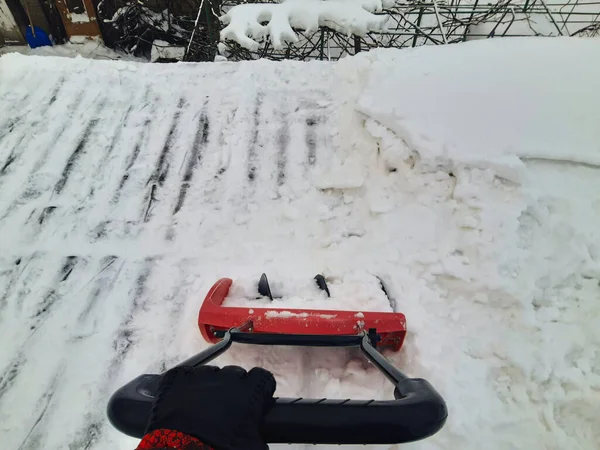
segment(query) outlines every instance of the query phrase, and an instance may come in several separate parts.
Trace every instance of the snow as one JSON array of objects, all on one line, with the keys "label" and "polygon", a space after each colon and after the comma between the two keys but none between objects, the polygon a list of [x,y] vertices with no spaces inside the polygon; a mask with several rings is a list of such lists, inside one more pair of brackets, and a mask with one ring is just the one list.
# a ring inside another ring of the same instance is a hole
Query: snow
[{"label": "snow", "polygon": [[[50,448],[129,449],[137,443],[112,429],[105,418],[106,401],[116,388],[141,373],[157,373],[206,347],[195,326],[199,305],[211,285],[224,275],[234,279],[227,305],[272,308],[274,315],[299,307],[363,312],[396,310],[406,314],[408,334],[402,351],[386,355],[409,375],[428,379],[446,399],[450,418],[441,433],[404,448],[424,450],[597,449],[600,438],[597,413],[600,409],[600,227],[600,178],[597,165],[598,80],[600,42],[571,39],[504,39],[401,51],[379,50],[335,63],[266,62],[160,65],[6,54],[0,58],[0,125],[0,434],[4,448]],[[215,361],[219,364],[259,365],[275,372],[279,396],[391,398],[393,387],[353,350],[236,346]],[[277,300],[257,298],[256,283],[264,270]],[[313,278],[318,272],[326,276],[332,297],[319,290]],[[380,278],[393,302],[382,293]]]},{"label": "snow", "polygon": [[72,23],[86,23],[90,22],[90,18],[87,13],[71,13],[70,11],[69,15]]},{"label": "snow", "polygon": [[103,59],[133,61],[142,61],[142,59],[122,53],[117,52],[105,46],[100,39],[81,36],[72,36],[70,42],[62,45],[48,46],[40,47],[32,49],[28,46],[8,46],[0,48],[0,55],[12,53],[17,53],[26,55],[47,56],[57,56],[73,58],[78,57],[94,59]]},{"label": "snow", "polygon": [[297,42],[298,38],[293,29],[297,29],[309,32],[317,30],[322,25],[341,32],[363,36],[368,32],[379,30],[386,20],[385,16],[378,16],[371,13],[381,10],[383,5],[380,0],[284,0],[281,4],[265,3],[243,4],[237,5],[228,10],[226,14],[221,17],[221,21],[227,25],[221,32],[221,40],[231,40],[250,50],[257,50],[259,46],[258,42],[269,35],[275,49],[280,49],[288,42]]},{"label": "snow", "polygon": [[[593,60],[599,45],[591,40],[558,39],[552,43],[552,57],[536,59],[528,65],[527,72],[519,68],[535,52],[544,47],[539,38],[522,41],[494,41],[490,43],[478,42],[460,46],[452,46],[441,54],[433,48],[394,54],[376,53],[371,56],[373,63],[365,89],[358,100],[359,110],[401,136],[405,142],[419,153],[422,162],[433,168],[458,164],[493,169],[497,174],[518,182],[523,168],[522,160],[532,158],[600,165],[600,128],[596,126],[600,117],[597,105],[600,100],[600,91],[589,88],[600,75],[600,65],[589,64],[582,73],[573,69],[582,60]],[[428,84],[429,93],[424,97],[421,90],[412,88],[425,78],[435,80]],[[478,48],[494,49],[489,52],[480,51],[477,64],[471,64],[473,51]],[[464,66],[469,66],[469,83],[457,84],[456,80],[464,77]],[[456,114],[457,105],[470,112],[468,121],[463,114]],[[508,59],[515,60],[515,66],[505,66]],[[566,88],[556,89],[559,84]]]},{"label": "snow", "polygon": [[290,311],[281,310],[283,311],[270,310],[265,313],[264,316],[265,317],[269,319],[280,318],[292,318],[296,317],[303,318],[308,317],[308,313],[294,313]]},{"label": "snow", "polygon": [[154,40],[152,45],[151,56],[151,62],[154,62],[161,58],[181,60],[184,57],[186,49],[185,47],[180,47],[174,46],[166,41],[158,40]]},{"label": "snow", "polygon": [[[269,311],[270,317],[292,317],[291,313],[284,308],[308,309],[317,310],[321,309],[334,310],[391,311],[390,302],[381,289],[381,283],[377,277],[365,271],[357,270],[342,274],[328,273],[326,280],[330,293],[330,297],[320,290],[312,276],[295,279],[276,270],[269,273],[269,282],[273,298],[272,302],[268,297],[260,297],[257,292],[257,284],[258,276],[253,278],[236,278],[224,303],[225,306],[248,307],[257,306],[276,309],[279,311]],[[359,312],[356,317],[362,317]]]}]

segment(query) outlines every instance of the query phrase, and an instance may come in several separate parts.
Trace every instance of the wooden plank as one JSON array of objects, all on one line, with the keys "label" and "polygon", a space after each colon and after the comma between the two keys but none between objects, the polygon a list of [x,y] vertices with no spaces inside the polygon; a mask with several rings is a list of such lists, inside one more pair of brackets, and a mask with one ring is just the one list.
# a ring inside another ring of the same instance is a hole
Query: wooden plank
[{"label": "wooden plank", "polygon": [[20,45],[25,44],[25,39],[17,21],[18,20],[14,15],[9,5],[6,0],[0,0],[0,45]]},{"label": "wooden plank", "polygon": [[[56,5],[62,18],[66,32],[69,37],[76,36],[88,36],[90,37],[101,36],[97,21],[95,10],[91,0],[81,0],[85,10],[85,13],[77,13],[70,11],[66,0],[55,0]],[[80,16],[87,16],[88,21],[81,21]]]}]

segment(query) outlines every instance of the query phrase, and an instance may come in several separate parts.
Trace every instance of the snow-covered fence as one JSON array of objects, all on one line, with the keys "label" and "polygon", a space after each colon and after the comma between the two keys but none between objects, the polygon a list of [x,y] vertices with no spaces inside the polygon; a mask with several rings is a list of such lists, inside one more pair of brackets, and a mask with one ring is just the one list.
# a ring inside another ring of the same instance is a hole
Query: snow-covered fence
[{"label": "snow-covered fence", "polygon": [[[600,34],[600,0],[518,0],[503,0],[494,4],[480,0],[427,0],[423,1],[400,1],[371,14],[382,18],[382,26],[376,30],[367,30],[361,35],[323,25],[318,30],[308,31],[296,30],[297,41],[282,45],[276,45],[282,39],[264,36],[259,46],[252,48],[242,39],[236,39],[231,33],[219,46],[220,53],[231,60],[241,60],[257,58],[306,60],[311,59],[334,59],[375,48],[401,48],[425,45],[439,45],[475,39],[524,36],[573,36],[592,37]],[[222,6],[225,11],[239,4],[238,0],[230,0]],[[281,29],[281,25],[274,27],[269,23],[271,29]]]},{"label": "snow-covered fence", "polygon": [[593,37],[600,34],[600,0],[501,0],[491,3],[486,0],[287,0],[280,1],[209,0],[100,0],[98,10],[104,34],[110,34],[109,44],[140,55],[156,58],[210,61],[214,59],[244,60],[261,58],[306,60],[310,59],[331,60],[375,48],[401,48],[425,45],[440,45],[476,39],[523,36],[570,36]]}]

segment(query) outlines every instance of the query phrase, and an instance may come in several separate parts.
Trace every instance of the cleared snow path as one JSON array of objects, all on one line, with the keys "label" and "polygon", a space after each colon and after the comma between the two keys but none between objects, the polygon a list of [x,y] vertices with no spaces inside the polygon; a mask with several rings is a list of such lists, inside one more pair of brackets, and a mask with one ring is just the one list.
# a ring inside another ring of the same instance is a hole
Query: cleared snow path
[{"label": "cleared snow path", "polygon": [[[2,58],[3,68],[12,66],[1,78],[0,110],[9,112],[0,118],[0,343],[0,428],[6,448],[110,448],[118,437],[130,448],[133,444],[110,430],[103,415],[107,397],[116,386],[141,370],[159,370],[203,347],[195,325],[198,307],[209,286],[220,276],[238,276],[241,268],[252,273],[294,260],[293,245],[285,251],[278,235],[302,234],[295,247],[305,247],[306,231],[269,210],[271,202],[285,203],[310,187],[307,178],[311,171],[327,163],[330,110],[326,85],[333,66],[264,64],[261,71],[248,64],[155,66],[69,61],[51,58],[23,58],[10,56]],[[265,217],[253,226],[246,223],[254,214]],[[273,232],[270,222],[285,222]],[[306,74],[301,79],[293,75],[300,69]],[[257,243],[256,229],[264,236]]]},{"label": "cleared snow path", "polygon": [[[390,357],[410,374],[429,379],[447,399],[450,414],[447,426],[433,438],[406,446],[415,449],[597,449],[599,444],[600,374],[600,247],[600,180],[598,168],[544,158],[544,145],[536,146],[538,160],[523,161],[480,140],[478,158],[461,158],[474,150],[472,136],[442,134],[444,117],[411,107],[409,93],[419,90],[432,109],[447,67],[435,65],[435,52],[455,51],[471,62],[485,55],[533,78],[545,76],[555,89],[583,89],[579,83],[561,84],[561,72],[544,72],[544,63],[559,51],[582,55],[570,62],[574,73],[596,74],[597,62],[574,40],[495,40],[460,46],[397,52],[374,52],[337,63],[268,63],[152,65],[7,55],[0,58],[0,441],[9,449],[134,449],[136,441],[117,434],[105,420],[105,405],[112,391],[141,372],[158,372],[205,347],[196,328],[197,308],[214,280],[231,275],[237,283],[230,302],[242,301],[264,270],[290,305],[320,308],[387,309],[372,273],[383,278],[397,308],[406,314],[409,332],[404,350]],[[391,386],[350,350],[237,347],[217,360],[219,364],[261,365],[276,372],[279,395],[379,398],[392,397]],[[503,74],[490,74],[490,104],[513,101],[535,112],[537,105],[517,89],[494,90]],[[590,129],[584,146],[579,139],[560,141],[572,161],[594,160],[594,131]],[[455,99],[467,98],[478,74],[456,68]],[[329,277],[333,299],[324,300],[310,280],[319,271]],[[529,143],[545,139],[544,123],[533,123],[522,132]],[[458,103],[452,120],[476,121],[482,114]],[[598,121],[565,114],[569,130]],[[377,89],[398,79],[398,72],[413,82],[397,84],[389,97]],[[513,60],[505,47],[526,48],[527,56]],[[547,114],[566,110],[559,101],[541,106]],[[496,116],[499,128],[513,117]],[[443,153],[445,139],[455,151]],[[597,111],[585,103],[587,115]],[[385,79],[387,64],[392,81]]]}]

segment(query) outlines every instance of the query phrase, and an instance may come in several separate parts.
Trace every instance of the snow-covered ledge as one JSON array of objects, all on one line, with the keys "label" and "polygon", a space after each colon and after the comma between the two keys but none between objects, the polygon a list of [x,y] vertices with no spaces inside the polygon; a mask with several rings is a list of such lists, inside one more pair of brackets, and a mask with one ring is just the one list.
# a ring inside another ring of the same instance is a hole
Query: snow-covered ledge
[{"label": "snow-covered ledge", "polygon": [[286,0],[281,3],[262,3],[237,5],[230,9],[220,20],[227,25],[221,32],[221,40],[231,40],[250,50],[256,50],[259,46],[258,42],[268,36],[275,48],[282,48],[286,42],[297,42],[298,38],[293,29],[312,31],[323,25],[340,32],[362,36],[371,31],[378,31],[386,20],[385,16],[380,16],[372,14],[394,4],[396,0]]}]

